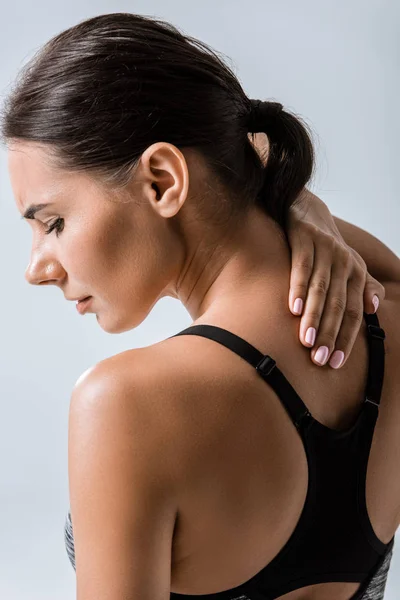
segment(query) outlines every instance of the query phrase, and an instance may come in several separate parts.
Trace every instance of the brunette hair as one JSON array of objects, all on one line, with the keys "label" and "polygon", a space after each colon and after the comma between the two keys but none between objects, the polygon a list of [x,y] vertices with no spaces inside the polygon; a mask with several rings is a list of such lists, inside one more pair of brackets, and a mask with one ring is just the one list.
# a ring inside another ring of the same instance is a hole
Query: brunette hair
[{"label": "brunette hair", "polygon": [[234,73],[217,52],[203,42],[184,34],[171,24],[155,17],[126,13],[110,13],[89,18],[63,31],[49,40],[20,71],[10,95],[6,99],[0,115],[0,141],[25,140],[45,145],[55,166],[70,171],[86,171],[100,178],[105,183],[115,187],[125,186],[132,176],[142,154],[148,146],[157,141],[166,141],[180,147],[191,147],[202,154],[212,174],[227,193],[230,216],[239,215],[256,202],[285,230],[288,211],[310,178],[314,167],[313,145],[306,124],[285,109],[259,129],[266,133],[270,145],[266,167],[248,136],[252,104]]}]

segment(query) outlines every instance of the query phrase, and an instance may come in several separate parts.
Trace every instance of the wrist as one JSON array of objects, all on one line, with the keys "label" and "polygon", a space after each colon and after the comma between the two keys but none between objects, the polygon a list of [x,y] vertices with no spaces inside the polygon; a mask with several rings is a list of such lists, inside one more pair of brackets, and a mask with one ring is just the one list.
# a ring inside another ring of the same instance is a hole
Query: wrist
[{"label": "wrist", "polygon": [[310,224],[327,234],[334,236],[342,242],[346,242],[343,237],[338,227],[336,222],[327,205],[317,196],[305,188],[299,195],[291,209],[291,215],[292,223],[298,226],[301,224]]}]

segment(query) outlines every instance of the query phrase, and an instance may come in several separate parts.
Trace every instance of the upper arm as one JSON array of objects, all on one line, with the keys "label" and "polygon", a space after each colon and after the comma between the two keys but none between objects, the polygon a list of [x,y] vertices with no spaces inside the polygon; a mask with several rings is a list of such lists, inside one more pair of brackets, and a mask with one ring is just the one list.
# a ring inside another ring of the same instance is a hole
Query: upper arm
[{"label": "upper arm", "polygon": [[369,273],[383,285],[385,281],[400,282],[400,258],[385,244],[379,239],[372,234],[362,228],[337,217],[333,216],[336,225],[345,242],[357,252],[362,257],[366,264]]},{"label": "upper arm", "polygon": [[68,442],[68,466],[71,516],[74,534],[77,588],[77,600],[169,600],[172,544],[177,508],[174,483],[167,462],[168,452],[160,452],[164,437],[154,425],[150,410],[143,410],[143,403],[135,402],[135,394],[139,393],[140,386],[134,389],[122,382],[115,367],[108,371],[106,360],[76,383],[70,402]]},{"label": "upper arm", "polygon": [[385,290],[385,300],[389,300],[399,304],[400,306],[400,281],[383,281],[380,283],[384,286]]}]

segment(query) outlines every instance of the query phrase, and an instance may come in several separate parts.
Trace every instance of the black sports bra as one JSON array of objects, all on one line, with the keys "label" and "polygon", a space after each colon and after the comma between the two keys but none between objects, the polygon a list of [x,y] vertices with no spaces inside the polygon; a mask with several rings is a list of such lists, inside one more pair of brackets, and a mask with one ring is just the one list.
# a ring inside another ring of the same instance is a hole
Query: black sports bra
[{"label": "black sports bra", "polygon": [[230,349],[256,368],[261,377],[273,388],[289,414],[303,441],[308,460],[309,474],[308,490],[302,513],[292,536],[271,562],[246,582],[236,587],[213,594],[195,595],[171,593],[170,599],[245,600],[272,600],[289,592],[313,584],[329,582],[364,582],[351,600],[361,599],[372,578],[394,545],[394,536],[388,544],[382,543],[374,533],[366,508],[365,485],[369,454],[378,413],[384,373],[384,331],[380,328],[377,314],[363,314],[367,323],[369,347],[369,368],[364,402],[355,423],[346,430],[334,430],[315,420],[302,400],[269,355],[265,355],[240,337],[224,329],[210,325],[193,325],[175,335],[199,335],[213,340]]}]

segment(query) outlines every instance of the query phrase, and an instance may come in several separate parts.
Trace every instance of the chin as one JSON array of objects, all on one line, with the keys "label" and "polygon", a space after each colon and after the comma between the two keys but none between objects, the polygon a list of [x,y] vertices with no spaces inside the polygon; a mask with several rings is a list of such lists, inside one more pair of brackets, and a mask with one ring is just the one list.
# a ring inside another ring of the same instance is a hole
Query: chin
[{"label": "chin", "polygon": [[128,322],[121,319],[107,322],[107,321],[100,318],[96,312],[96,319],[100,326],[106,333],[115,334],[119,334],[134,329],[139,324],[133,324]]}]

